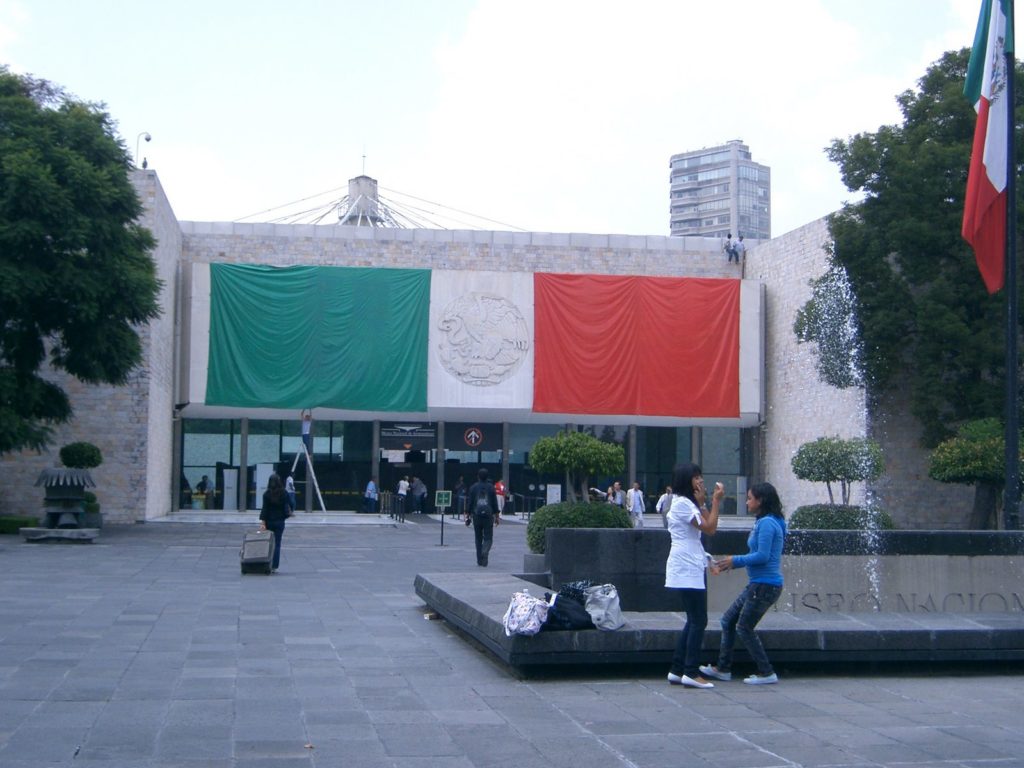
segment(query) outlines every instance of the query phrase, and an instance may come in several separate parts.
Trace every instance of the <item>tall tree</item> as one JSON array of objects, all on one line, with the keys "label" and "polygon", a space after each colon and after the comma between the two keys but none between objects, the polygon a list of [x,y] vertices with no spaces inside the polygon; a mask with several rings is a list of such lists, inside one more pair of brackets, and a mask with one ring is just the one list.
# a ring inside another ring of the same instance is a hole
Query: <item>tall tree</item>
[{"label": "tall tree", "polygon": [[142,356],[137,327],[157,316],[160,285],[150,253],[155,243],[149,231],[136,222],[144,210],[127,176],[131,165],[125,144],[116,134],[112,119],[100,106],[81,102],[53,84],[0,69],[0,454],[25,448],[42,449],[50,438],[52,425],[67,421],[73,413],[67,395],[59,386],[39,375],[45,361],[87,383],[123,384]]},{"label": "tall tree", "polygon": [[[1001,414],[1004,372],[1002,296],[988,296],[971,251],[960,235],[967,175],[976,115],[962,92],[970,50],[948,52],[928,69],[915,90],[908,90],[896,97],[903,115],[903,124],[883,126],[876,132],[833,141],[827,155],[839,165],[847,189],[864,194],[859,202],[848,204],[829,219],[832,264],[844,268],[856,298],[856,321],[862,341],[864,371],[869,397],[895,385],[909,390],[912,409],[923,425],[922,444],[931,447],[952,434],[961,422]],[[1020,101],[1016,105],[1018,133],[1020,129]]]}]

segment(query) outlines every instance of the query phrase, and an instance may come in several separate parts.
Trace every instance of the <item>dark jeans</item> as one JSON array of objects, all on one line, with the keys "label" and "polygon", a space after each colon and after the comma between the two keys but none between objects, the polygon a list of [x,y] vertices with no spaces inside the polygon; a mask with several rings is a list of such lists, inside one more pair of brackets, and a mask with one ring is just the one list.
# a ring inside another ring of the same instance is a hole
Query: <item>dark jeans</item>
[{"label": "dark jeans", "polygon": [[477,561],[478,566],[487,566],[489,552],[491,548],[493,539],[494,518],[492,514],[473,514],[472,518],[473,522]]},{"label": "dark jeans", "polygon": [[754,630],[767,611],[777,602],[782,592],[782,586],[757,583],[749,583],[721,618],[721,642],[717,670],[727,672],[731,670],[733,652],[736,636],[739,636],[756,665],[758,675],[769,675],[773,673],[773,669],[761,642]]},{"label": "dark jeans", "polygon": [[686,614],[686,622],[678,639],[671,666],[671,672],[678,675],[686,675],[692,678],[699,677],[700,655],[703,643],[704,634],[707,624],[707,592],[703,589],[687,589],[675,589],[680,596],[683,610]]},{"label": "dark jeans", "polygon": [[266,523],[266,528],[274,533],[275,545],[272,564],[272,568],[276,570],[279,566],[280,562],[281,543],[286,522],[282,521],[275,523]]},{"label": "dark jeans", "polygon": [[376,512],[376,499],[369,497],[364,497],[364,511],[367,513],[372,514]]}]

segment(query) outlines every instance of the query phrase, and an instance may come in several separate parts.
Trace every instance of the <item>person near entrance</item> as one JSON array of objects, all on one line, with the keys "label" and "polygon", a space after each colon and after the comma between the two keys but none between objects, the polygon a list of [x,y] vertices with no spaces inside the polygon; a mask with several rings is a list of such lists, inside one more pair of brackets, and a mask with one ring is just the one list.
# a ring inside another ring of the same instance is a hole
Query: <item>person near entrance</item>
[{"label": "person near entrance", "polygon": [[371,477],[367,484],[364,494],[364,512],[371,514],[375,513],[378,497],[378,487],[375,477]]},{"label": "person near entrance", "polygon": [[644,515],[646,504],[643,492],[638,481],[634,481],[631,489],[626,492],[626,508],[633,524],[634,528],[644,528]]},{"label": "person near entrance", "polygon": [[312,457],[313,453],[312,428],[312,417],[311,410],[307,409],[302,412],[302,421],[301,425],[302,433],[302,441],[309,456]]},{"label": "person near entrance", "polygon": [[494,485],[498,506],[498,513],[503,515],[507,492],[507,487],[501,478],[499,478]]},{"label": "person near entrance", "polygon": [[492,547],[494,526],[500,524],[500,516],[496,492],[493,484],[489,482],[487,468],[481,468],[478,472],[478,480],[470,487],[468,495],[467,523],[471,520],[473,526],[477,561],[478,566],[484,567],[488,565],[489,552]]},{"label": "person near entrance", "polygon": [[408,476],[403,476],[399,481],[397,485],[397,493],[398,513],[404,515],[406,508],[405,506],[410,487]]},{"label": "person near entrance", "polygon": [[464,516],[466,512],[466,507],[468,488],[465,483],[463,476],[459,476],[458,480],[454,488],[454,495],[456,503],[456,514],[459,516]]}]

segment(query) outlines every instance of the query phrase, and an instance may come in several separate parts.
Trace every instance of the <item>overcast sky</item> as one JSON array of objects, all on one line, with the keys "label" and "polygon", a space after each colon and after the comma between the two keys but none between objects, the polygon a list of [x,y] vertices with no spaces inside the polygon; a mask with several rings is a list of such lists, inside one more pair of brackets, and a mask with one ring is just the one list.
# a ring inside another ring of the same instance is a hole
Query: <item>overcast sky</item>
[{"label": "overcast sky", "polygon": [[364,171],[379,180],[383,196],[412,195],[527,230],[668,235],[668,164],[671,154],[740,139],[772,170],[772,235],[782,234],[832,211],[850,197],[823,151],[830,141],[900,120],[894,97],[914,84],[944,51],[971,45],[981,0],[681,0],[614,2],[599,0],[322,0],[134,0],[0,0],[0,63],[62,85],[81,99],[105,103],[133,155],[141,131],[153,137],[139,149],[159,176],[179,220],[233,220],[340,187]]}]

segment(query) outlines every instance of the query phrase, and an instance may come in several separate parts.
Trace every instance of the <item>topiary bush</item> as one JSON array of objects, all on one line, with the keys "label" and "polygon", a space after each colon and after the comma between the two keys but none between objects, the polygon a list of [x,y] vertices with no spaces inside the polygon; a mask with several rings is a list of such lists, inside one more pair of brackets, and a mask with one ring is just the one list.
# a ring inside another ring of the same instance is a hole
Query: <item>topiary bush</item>
[{"label": "topiary bush", "polygon": [[100,505],[95,494],[87,491],[84,494],[82,506],[83,506],[83,511],[88,514],[95,514],[100,512]]},{"label": "topiary bush", "polygon": [[[865,530],[868,526],[868,510],[860,506],[835,504],[816,504],[798,507],[788,519],[788,527],[802,529],[847,530]],[[878,528],[890,530],[895,528],[893,520],[887,512],[879,510],[872,514]]]},{"label": "topiary bush", "polygon": [[545,553],[547,528],[633,528],[625,509],[602,502],[563,502],[543,506],[532,515],[527,528],[527,542],[531,552],[541,554]]},{"label": "topiary bush", "polygon": [[63,446],[59,452],[61,462],[66,468],[89,469],[100,466],[103,461],[100,449],[94,444],[87,442],[75,442]]}]

